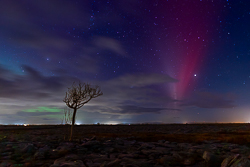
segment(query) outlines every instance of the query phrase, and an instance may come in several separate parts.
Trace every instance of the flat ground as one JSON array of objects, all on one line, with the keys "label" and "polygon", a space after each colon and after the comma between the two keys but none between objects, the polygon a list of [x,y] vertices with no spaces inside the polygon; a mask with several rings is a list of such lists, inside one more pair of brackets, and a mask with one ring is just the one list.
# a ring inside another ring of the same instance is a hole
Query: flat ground
[{"label": "flat ground", "polygon": [[[202,142],[205,140],[210,140],[224,142],[228,142],[232,143],[250,145],[250,124],[233,124],[235,123],[227,124],[221,124],[217,123],[215,124],[162,124],[156,125],[152,124],[136,125],[77,125],[74,130],[75,134],[75,139],[79,140],[90,137],[95,136],[99,139],[106,139],[111,138],[124,137],[130,140],[147,141],[153,141],[164,140],[174,142],[178,142],[197,143]],[[0,141],[4,140],[8,140],[12,138],[16,138],[16,140],[32,140],[32,137],[38,137],[38,136],[42,138],[51,136],[53,140],[65,139],[69,136],[70,126],[62,125],[44,125],[20,126],[16,126],[0,125]]]}]

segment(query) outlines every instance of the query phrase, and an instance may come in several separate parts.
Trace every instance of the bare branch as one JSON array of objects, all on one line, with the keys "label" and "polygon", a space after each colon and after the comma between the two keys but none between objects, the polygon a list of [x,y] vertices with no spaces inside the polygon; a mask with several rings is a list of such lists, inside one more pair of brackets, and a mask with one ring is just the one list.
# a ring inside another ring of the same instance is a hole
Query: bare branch
[{"label": "bare branch", "polygon": [[68,88],[68,93],[67,91],[64,99],[65,100],[63,100],[69,108],[75,108],[79,109],[80,108],[85,104],[89,102],[92,98],[95,98],[104,94],[101,91],[99,86],[95,86],[94,88],[89,84],[83,83],[79,83],[78,87],[77,85],[76,87],[74,82],[71,88]]}]

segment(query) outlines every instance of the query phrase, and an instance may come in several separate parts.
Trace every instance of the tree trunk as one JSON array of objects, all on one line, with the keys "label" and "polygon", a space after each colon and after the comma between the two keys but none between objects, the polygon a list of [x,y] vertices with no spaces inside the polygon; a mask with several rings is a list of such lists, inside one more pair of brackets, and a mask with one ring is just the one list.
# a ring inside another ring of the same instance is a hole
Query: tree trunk
[{"label": "tree trunk", "polygon": [[75,118],[77,110],[75,107],[74,110],[72,120],[71,130],[69,142],[70,141],[74,140],[73,139],[73,131],[75,122]]}]

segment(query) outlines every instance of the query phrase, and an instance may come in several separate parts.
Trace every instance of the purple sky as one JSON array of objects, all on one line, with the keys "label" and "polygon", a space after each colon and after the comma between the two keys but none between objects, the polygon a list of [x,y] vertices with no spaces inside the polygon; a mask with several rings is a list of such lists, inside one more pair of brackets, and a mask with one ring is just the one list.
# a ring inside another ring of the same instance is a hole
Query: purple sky
[{"label": "purple sky", "polygon": [[202,0],[188,1],[164,0],[160,1],[156,0],[146,2],[133,0],[79,1],[75,0],[67,1],[52,1],[48,0],[38,1],[25,0],[21,1],[8,0],[0,2],[0,124],[28,123],[51,124],[60,124],[66,106],[63,100],[68,87],[79,81],[101,86],[104,95],[94,99],[77,111],[77,123],[134,123],[155,122],[166,123],[201,122],[250,122],[250,44],[250,2],[246,1],[218,0]]}]

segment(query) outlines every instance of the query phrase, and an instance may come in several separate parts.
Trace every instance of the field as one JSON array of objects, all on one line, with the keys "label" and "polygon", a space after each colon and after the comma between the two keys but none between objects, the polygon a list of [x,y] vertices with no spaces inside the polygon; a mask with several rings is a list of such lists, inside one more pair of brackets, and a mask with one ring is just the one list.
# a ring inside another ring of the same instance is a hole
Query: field
[{"label": "field", "polygon": [[199,167],[209,166],[214,167],[218,166],[223,167],[227,167],[229,164],[250,166],[250,162],[249,158],[250,152],[250,124],[145,124],[141,125],[76,125],[74,130],[75,134],[75,138],[72,142],[68,142],[70,127],[69,125],[34,125],[28,126],[0,125],[0,166],[45,167],[61,167],[65,166],[82,167],[118,167],[133,166],[138,167],[142,166],[149,167],[167,167],[171,166],[176,167],[178,166]]},{"label": "field", "polygon": [[[164,140],[172,142],[193,143],[198,143],[202,142],[206,140],[214,140],[222,142],[227,142],[231,143],[248,145],[250,142],[250,124],[245,123],[239,124],[223,124],[215,123],[213,124],[159,124],[117,125],[76,125],[74,130],[75,134],[75,140],[80,140],[87,137],[95,136],[99,139],[104,139],[121,137],[125,137],[132,140],[136,140],[146,142],[151,142],[160,140]],[[37,134],[41,138],[50,136],[58,140],[66,140],[69,134],[70,126],[64,125],[42,125],[20,126],[16,126],[0,125],[0,140],[7,140],[13,138],[17,138],[14,140],[24,140],[29,136],[28,140],[32,139],[32,136],[37,137]]]}]

